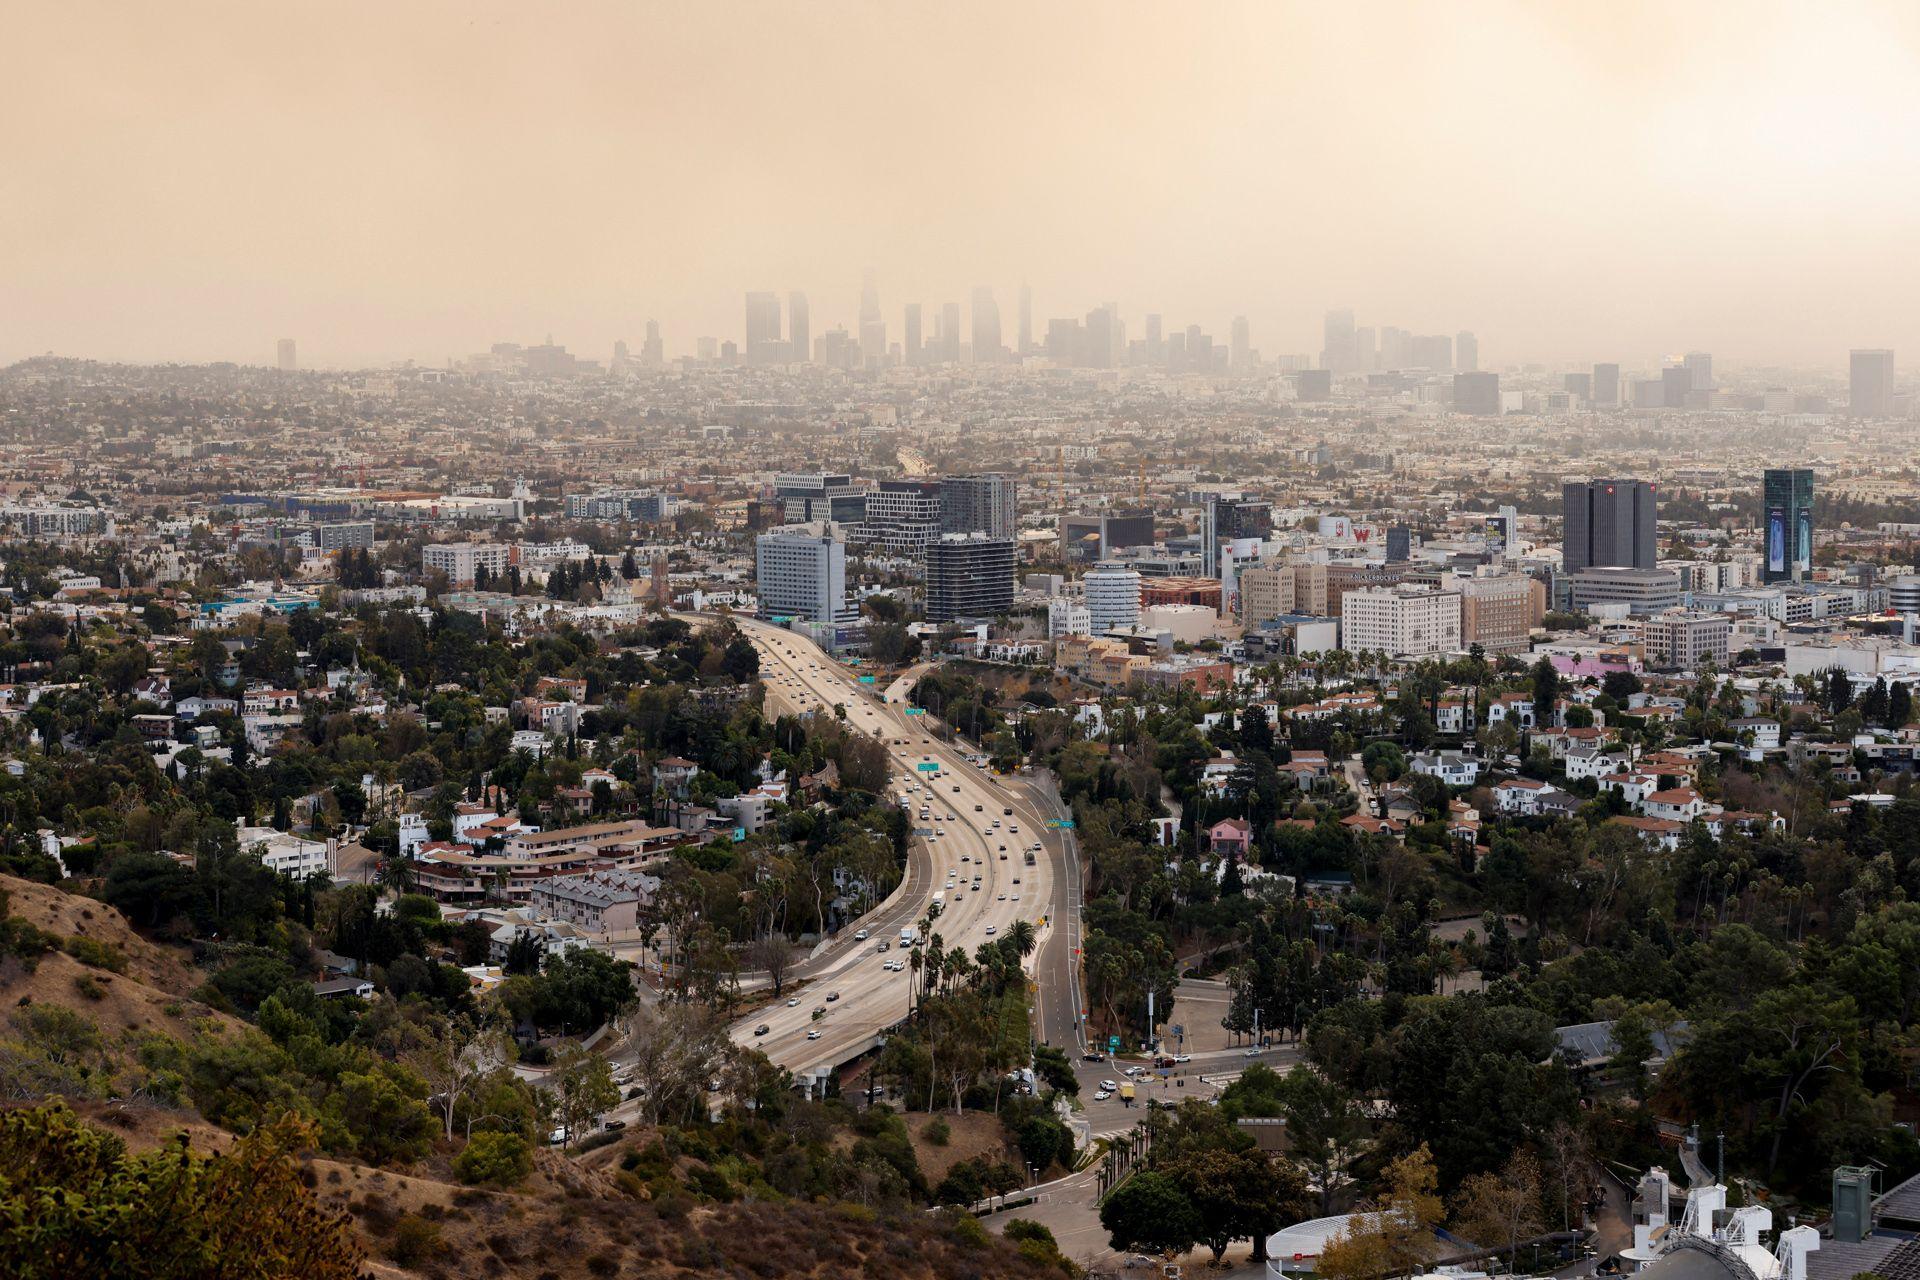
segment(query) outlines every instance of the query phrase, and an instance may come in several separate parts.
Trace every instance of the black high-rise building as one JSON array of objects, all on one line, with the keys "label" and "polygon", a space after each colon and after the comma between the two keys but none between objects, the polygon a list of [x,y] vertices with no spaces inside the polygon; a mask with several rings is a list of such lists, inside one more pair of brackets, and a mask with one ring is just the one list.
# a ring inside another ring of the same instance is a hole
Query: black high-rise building
[{"label": "black high-rise building", "polygon": [[1597,480],[1563,485],[1563,568],[1568,574],[1592,567],[1654,568],[1656,559],[1656,492],[1653,483],[1632,480]]}]

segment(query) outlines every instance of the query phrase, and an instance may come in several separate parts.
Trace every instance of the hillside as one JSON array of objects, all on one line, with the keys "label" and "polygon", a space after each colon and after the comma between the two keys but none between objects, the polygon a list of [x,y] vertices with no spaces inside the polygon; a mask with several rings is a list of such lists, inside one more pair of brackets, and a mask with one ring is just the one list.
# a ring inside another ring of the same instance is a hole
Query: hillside
[{"label": "hillside", "polygon": [[[313,1151],[300,1155],[301,1179],[325,1206],[347,1214],[372,1275],[386,1277],[528,1276],[548,1280],[711,1276],[818,1278],[870,1275],[918,1280],[1059,1275],[1021,1256],[972,1220],[905,1209],[884,1213],[858,1205],[697,1195],[680,1190],[712,1173],[706,1161],[681,1153],[670,1168],[644,1181],[632,1171],[659,1149],[655,1131],[637,1130],[585,1155],[537,1150],[530,1176],[509,1191],[461,1185],[452,1172],[452,1148],[437,1141],[421,1159],[378,1167]],[[237,1035],[246,1025],[191,998],[205,976],[179,951],[142,938],[113,907],[36,883],[0,876],[6,896],[8,951],[0,960],[0,1073],[14,1106],[50,1093],[68,1097],[82,1119],[119,1137],[134,1152],[149,1151],[185,1135],[201,1152],[229,1151],[236,1137],[187,1106],[158,1103],[139,1067],[141,1046],[160,1036],[186,1041]],[[97,1061],[66,1076],[54,1073],[32,1029],[34,1019],[53,1007],[73,1014],[98,1032]],[[971,1154],[992,1144],[988,1126],[968,1126],[941,1155]],[[946,1164],[921,1142],[935,1173]]]}]

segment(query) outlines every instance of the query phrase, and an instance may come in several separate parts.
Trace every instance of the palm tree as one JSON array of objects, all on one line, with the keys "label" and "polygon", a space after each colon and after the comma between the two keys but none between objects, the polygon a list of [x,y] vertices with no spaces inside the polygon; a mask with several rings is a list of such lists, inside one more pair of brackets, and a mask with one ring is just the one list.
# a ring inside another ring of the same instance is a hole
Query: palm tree
[{"label": "palm tree", "polygon": [[1032,922],[1025,919],[1019,919],[1010,926],[1007,937],[1014,943],[1020,956],[1025,957],[1031,955],[1037,947],[1037,934]]}]

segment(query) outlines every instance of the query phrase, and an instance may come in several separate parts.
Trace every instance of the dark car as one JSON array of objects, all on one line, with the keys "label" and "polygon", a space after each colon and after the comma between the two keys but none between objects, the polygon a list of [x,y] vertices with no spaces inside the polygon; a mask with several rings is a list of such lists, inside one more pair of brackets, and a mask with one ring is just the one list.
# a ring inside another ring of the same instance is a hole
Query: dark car
[{"label": "dark car", "polygon": [[771,1030],[767,1024],[762,1024],[755,1028],[754,1034],[757,1038],[759,1036],[765,1036]]}]

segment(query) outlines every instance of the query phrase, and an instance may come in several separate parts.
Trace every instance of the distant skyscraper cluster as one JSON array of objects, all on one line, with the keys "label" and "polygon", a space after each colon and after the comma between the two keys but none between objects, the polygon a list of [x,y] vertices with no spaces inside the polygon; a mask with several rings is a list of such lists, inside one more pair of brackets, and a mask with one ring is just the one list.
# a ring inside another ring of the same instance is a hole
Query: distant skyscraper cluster
[{"label": "distant skyscraper cluster", "polygon": [[1479,371],[1478,341],[1474,334],[1466,330],[1454,335],[1422,335],[1389,325],[1376,332],[1372,327],[1356,327],[1353,311],[1338,308],[1325,313],[1319,367],[1338,375],[1423,369],[1437,373]]}]

